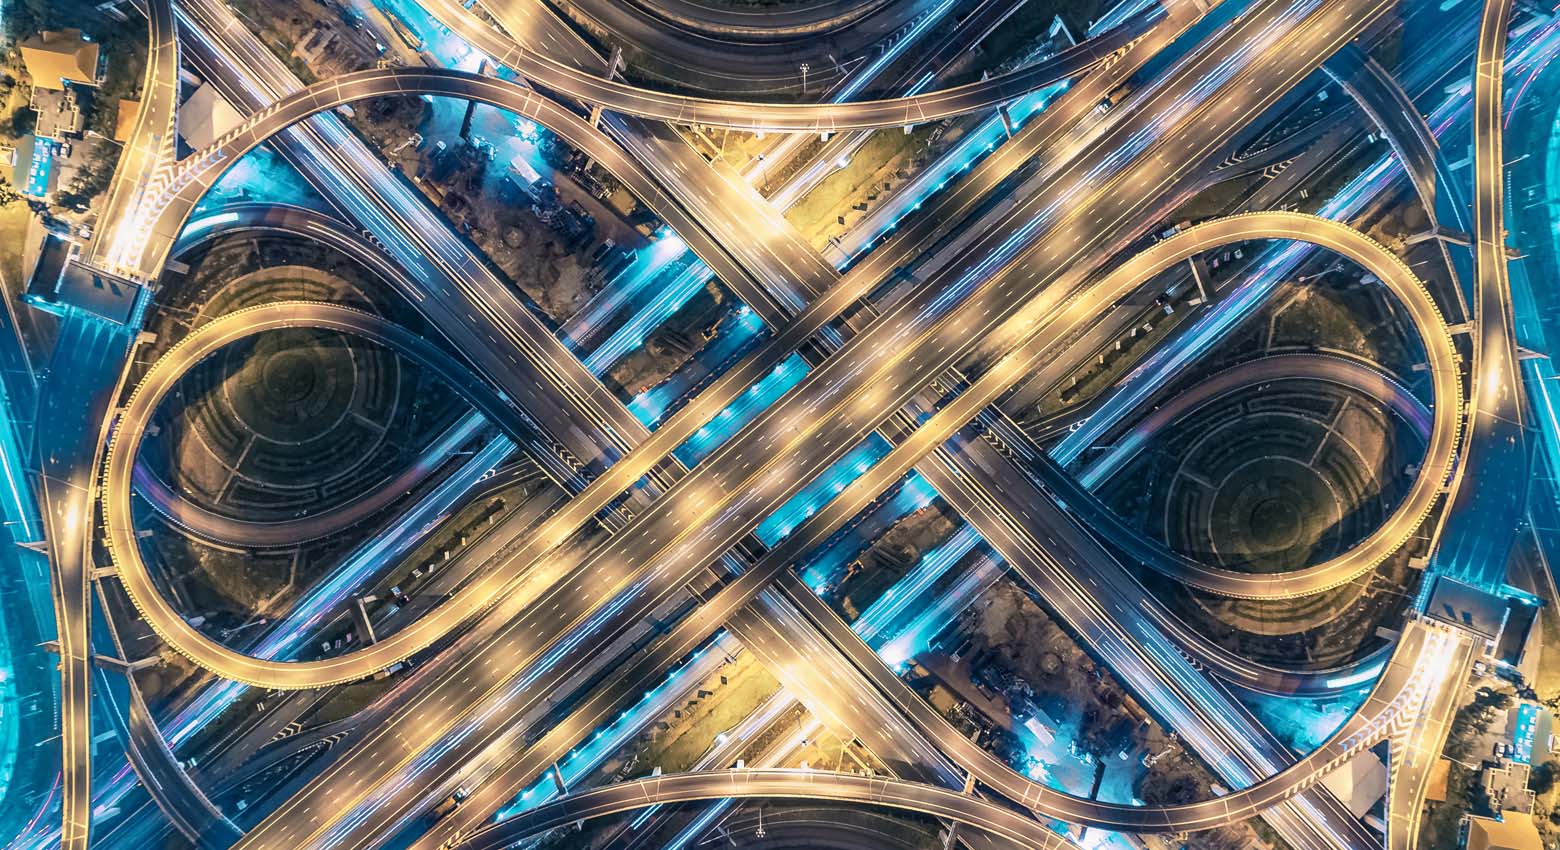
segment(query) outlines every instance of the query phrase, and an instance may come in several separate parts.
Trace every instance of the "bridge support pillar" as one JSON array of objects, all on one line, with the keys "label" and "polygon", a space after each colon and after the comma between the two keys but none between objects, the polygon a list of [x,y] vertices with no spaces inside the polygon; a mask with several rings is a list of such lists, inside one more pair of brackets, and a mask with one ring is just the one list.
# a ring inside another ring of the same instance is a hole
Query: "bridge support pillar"
[{"label": "bridge support pillar", "polygon": [[93,660],[96,665],[105,669],[113,670],[127,676],[135,672],[157,666],[161,661],[160,657],[154,656],[143,657],[134,661],[128,661],[116,657],[100,654],[93,654]]},{"label": "bridge support pillar", "polygon": [[373,627],[367,612],[364,597],[358,595],[354,600],[354,604],[352,608],[352,614],[355,624],[367,644],[374,644],[377,640]]},{"label": "bridge support pillar", "polygon": [[1209,272],[1201,256],[1195,256],[1187,260],[1202,303],[1211,303],[1213,299],[1207,284]]},{"label": "bridge support pillar", "polygon": [[1471,246],[1472,240],[1469,234],[1454,229],[1437,226],[1409,236],[1404,240],[1405,245],[1413,245],[1432,240],[1437,239],[1466,247]]}]

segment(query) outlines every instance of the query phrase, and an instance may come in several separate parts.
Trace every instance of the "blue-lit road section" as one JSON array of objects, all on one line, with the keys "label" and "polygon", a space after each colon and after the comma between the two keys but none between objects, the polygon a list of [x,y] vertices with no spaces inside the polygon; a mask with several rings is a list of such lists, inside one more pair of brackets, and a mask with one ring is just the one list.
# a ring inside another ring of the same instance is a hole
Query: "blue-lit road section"
[{"label": "blue-lit road section", "polygon": [[[1521,205],[1521,214],[1508,220],[1514,240],[1537,266],[1523,281],[1512,280],[1512,292],[1518,342],[1524,348],[1551,356],[1525,358],[1521,362],[1529,406],[1533,447],[1532,488],[1528,505],[1532,525],[1550,563],[1560,556],[1560,382],[1552,357],[1560,348],[1547,334],[1542,319],[1560,303],[1560,290],[1556,289],[1556,270],[1560,268],[1560,224],[1548,180],[1560,165],[1560,125],[1556,121],[1560,99],[1560,66],[1553,61],[1560,55],[1560,38],[1544,38],[1544,49],[1507,67],[1525,78],[1514,85],[1515,95],[1508,116],[1511,131],[1507,142],[1528,141],[1525,150],[1508,152],[1513,190],[1509,202]],[[1544,28],[1551,32],[1560,26],[1559,17]]]},{"label": "blue-lit road section", "polygon": [[[850,559],[863,548],[866,542],[856,535],[836,535],[839,539],[827,545],[811,559],[801,573],[802,580],[816,592],[840,574]],[[931,504],[938,496],[934,488],[919,474],[912,472],[885,504],[874,513],[881,531],[902,517]]]},{"label": "blue-lit road section", "polygon": [[850,482],[859,477],[890,452],[892,446],[877,434],[873,434],[838,460],[761,523],[754,533],[766,546],[773,546],[788,535],[841,492]]},{"label": "blue-lit road section", "polygon": [[422,51],[428,54],[442,67],[474,70],[484,61],[494,65],[490,58],[480,53],[462,39],[456,36],[440,25],[414,0],[374,0],[374,4],[387,15],[400,21],[408,30],[422,41]]},{"label": "blue-lit road section", "polygon": [[702,262],[694,261],[679,268],[673,276],[655,291],[653,298],[605,341],[587,356],[584,361],[588,369],[599,377],[621,358],[642,345],[651,332],[685,305],[712,277],[711,272]]},{"label": "blue-lit road section", "polygon": [[907,47],[915,43],[957,5],[957,0],[941,0],[937,5],[921,15],[906,34],[892,43],[864,69],[852,73],[845,84],[831,93],[828,100],[840,104],[851,99],[866,85],[872,82],[891,64],[899,58]]},{"label": "blue-lit road section", "polygon": [[697,354],[692,362],[666,380],[634,397],[626,406],[640,422],[653,429],[665,416],[668,410],[728,363],[745,351],[749,343],[758,339],[765,329],[762,319],[746,305],[742,305],[725,318],[714,339]]},{"label": "blue-lit road section", "polygon": [[[1517,517],[1525,516],[1530,463],[1512,291],[1521,286],[1524,264],[1507,260],[1507,171],[1504,151],[1505,53],[1512,9],[1509,4],[1492,2],[1484,5],[1474,59],[1471,168],[1472,236],[1475,268],[1468,302],[1474,360],[1468,391],[1466,432],[1429,577],[1443,576],[1489,594],[1503,594],[1509,563],[1518,533]],[[1427,579],[1420,595],[1423,606],[1437,590]]]},{"label": "blue-lit road section", "polygon": [[[58,798],[55,783],[59,765],[57,746],[48,743],[56,734],[58,682],[52,672],[56,662],[41,645],[57,637],[54,605],[50,595],[50,569],[46,556],[33,546],[43,543],[43,527],[35,495],[26,476],[27,465],[15,417],[17,413],[10,389],[0,380],[0,509],[6,532],[1,534],[0,581],[0,841],[10,842],[39,825],[55,825],[40,815]],[[39,694],[36,706],[26,711],[23,695]]]},{"label": "blue-lit road section", "polygon": [[[942,544],[927,552],[912,569],[870,605],[852,625],[852,629],[869,645],[877,648],[882,637],[892,633],[889,628],[901,619],[911,604],[919,601],[926,591],[983,541],[975,529],[967,523],[961,525]],[[912,655],[925,647],[915,647]]]},{"label": "blue-lit road section", "polygon": [[914,616],[895,636],[880,645],[873,645],[881,659],[892,668],[902,671],[909,661],[929,647],[933,639],[956,619],[956,613],[961,610],[986,587],[1002,575],[1005,563],[993,551],[985,550],[972,566],[961,574],[957,580],[942,590],[933,600],[918,607]]},{"label": "blue-lit road section", "polygon": [[[564,332],[564,340],[572,349],[577,349],[609,322],[617,311],[636,298],[673,262],[682,259],[687,253],[686,245],[681,238],[664,227],[656,241],[637,252],[631,264],[607,284],[570,323]],[[600,354],[604,346],[593,352],[592,357]]]},{"label": "blue-lit road section", "polygon": [[716,449],[728,438],[763,412],[773,402],[801,381],[811,369],[800,356],[793,354],[762,379],[749,388],[742,396],[725,408],[673,452],[677,458],[689,467],[696,465]]},{"label": "blue-lit road section", "polygon": [[[1540,263],[1533,272],[1510,280],[1517,342],[1523,349],[1552,356],[1527,357],[1520,361],[1531,415],[1529,421],[1533,447],[1532,488],[1529,505],[1534,528],[1551,561],[1560,554],[1560,539],[1555,539],[1556,528],[1560,528],[1560,392],[1560,373],[1556,372],[1552,357],[1557,348],[1546,332],[1543,319],[1560,299],[1554,280],[1560,264],[1560,234],[1548,179],[1560,165],[1560,127],[1555,121],[1560,94],[1560,67],[1553,62],[1560,53],[1560,17],[1545,25],[1537,37],[1538,49],[1515,55],[1506,63],[1509,77],[1507,90],[1513,92],[1508,109],[1508,166],[1513,190],[1508,196],[1508,223],[1514,241],[1528,256],[1527,263]],[[1526,140],[1525,150],[1514,150]]]},{"label": "blue-lit road section", "polygon": [[57,833],[58,823],[45,815],[57,809],[59,798],[58,702],[60,685],[54,673],[57,661],[42,645],[58,638],[54,604],[50,596],[50,564],[38,546],[45,540],[37,501],[26,475],[27,463],[18,426],[18,406],[11,387],[0,381],[0,511],[5,525],[0,562],[0,839],[12,847],[39,833]]}]

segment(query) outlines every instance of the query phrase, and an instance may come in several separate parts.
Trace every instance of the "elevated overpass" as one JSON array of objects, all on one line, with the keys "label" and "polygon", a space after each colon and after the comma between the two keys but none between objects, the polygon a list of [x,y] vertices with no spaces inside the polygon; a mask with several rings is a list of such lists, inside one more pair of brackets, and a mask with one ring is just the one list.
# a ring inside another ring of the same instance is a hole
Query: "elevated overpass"
[{"label": "elevated overpass", "polygon": [[[901,98],[839,103],[768,103],[722,100],[660,92],[601,77],[520,46],[456,0],[424,0],[422,7],[440,23],[498,63],[555,92],[615,112],[676,123],[770,132],[831,132],[902,127],[994,108],[1084,71],[1114,54],[1167,14],[1163,9],[1136,17],[1041,62],[972,83]],[[1195,15],[1190,5],[1177,3],[1172,14]]]},{"label": "elevated overpass", "polygon": [[180,65],[177,26],[172,0],[141,0],[140,5],[148,18],[149,44],[139,109],[130,137],[126,139],[84,259],[93,267],[121,274],[131,271],[127,263],[134,259],[140,244],[138,213],[149,197],[155,197],[176,165],[177,112],[179,103]]},{"label": "elevated overpass", "polygon": [[[356,99],[391,93],[442,93],[484,101],[530,116],[542,117],[543,122],[580,131],[583,121],[556,108],[544,118],[549,104],[526,89],[489,78],[449,71],[414,70],[410,71],[372,71],[349,75],[313,87],[272,107],[204,153],[191,158],[192,167],[178,187],[179,200],[166,206],[156,229],[163,234],[177,234],[185,215],[226,166],[273,134],[307,116]],[[343,676],[329,681],[344,681],[365,676],[398,660],[395,639],[364,651],[384,654],[383,663],[343,669],[301,680],[293,678],[308,664],[288,664],[264,674],[231,654],[224,659],[227,672],[239,680],[279,687],[282,680],[294,681],[293,687],[317,686],[327,683],[321,676]],[[446,632],[451,624],[436,628],[412,628],[401,633],[408,643]],[[636,464],[620,462],[612,467],[605,478],[615,479],[621,468],[629,481],[637,479]],[[664,436],[669,451],[678,429],[661,428],[650,440]],[[247,677],[275,674],[278,678],[264,681]],[[116,558],[123,558],[122,546],[115,546]],[[432,627],[428,621],[441,619],[435,614],[422,621]],[[580,137],[589,143],[592,138],[587,132]],[[1356,568],[1362,572],[1374,564]],[[152,266],[160,266],[160,258]]]},{"label": "elevated overpass", "polygon": [[[1204,801],[1171,806],[1135,806],[1108,803],[1065,795],[1037,782],[1018,796],[996,789],[1039,817],[1118,832],[1163,833],[1198,831],[1245,820],[1302,791],[1373,745],[1386,740],[1392,748],[1439,749],[1439,742],[1427,741],[1436,731],[1443,732],[1472,666],[1474,639],[1448,626],[1416,621],[1408,627],[1390,664],[1364,705],[1328,741],[1284,771],[1248,787]],[[602,817],[660,804],[726,798],[835,800],[890,807],[951,820],[985,831],[1026,848],[1067,847],[1066,841],[1045,823],[972,795],[883,777],[802,770],[738,769],[651,777],[560,797],[466,836],[456,847],[460,850],[497,850],[574,821]]]},{"label": "elevated overpass", "polygon": [[[204,637],[166,602],[142,556],[134,524],[131,498],[139,446],[157,408],[185,373],[210,354],[237,340],[270,330],[303,327],[337,331],[373,340],[404,354],[438,375],[496,421],[501,421],[503,402],[448,354],[417,334],[373,314],[339,305],[310,302],[279,302],[245,308],[222,316],[200,327],[174,346],[140,379],[121,411],[108,450],[104,480],[114,483],[103,492],[106,541],[119,570],[115,573],[147,622],[175,648],[201,646],[191,660],[219,673],[248,658]],[[363,659],[351,656],[311,663],[263,662],[266,668],[292,672],[310,671],[338,682],[362,678],[407,656],[409,652],[379,666],[363,666]],[[480,608],[460,609],[445,605],[432,614],[444,633]],[[285,682],[307,682],[312,680],[293,678]],[[241,675],[228,677],[255,683]]]},{"label": "elevated overpass", "polygon": [[[457,97],[460,97],[460,95],[457,95]],[[898,123],[900,122],[896,122],[894,123]]]},{"label": "elevated overpass", "polygon": [[[1516,517],[1523,516],[1529,460],[1525,432],[1525,401],[1518,357],[1506,244],[1503,139],[1503,79],[1504,55],[1511,15],[1511,0],[1486,0],[1481,17],[1473,80],[1473,141],[1474,189],[1473,222],[1475,273],[1473,296],[1473,352],[1468,446],[1451,485],[1452,493],[1438,549],[1431,558],[1433,576],[1446,576],[1488,592],[1500,592],[1505,583],[1507,562],[1516,539]],[[1434,589],[1428,576],[1422,603]]]}]

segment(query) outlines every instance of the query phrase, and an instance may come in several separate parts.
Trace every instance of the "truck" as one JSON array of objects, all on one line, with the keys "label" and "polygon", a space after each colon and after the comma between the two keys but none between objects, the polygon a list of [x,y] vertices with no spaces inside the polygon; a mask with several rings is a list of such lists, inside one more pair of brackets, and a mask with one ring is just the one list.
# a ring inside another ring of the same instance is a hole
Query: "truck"
[{"label": "truck", "polygon": [[465,789],[458,789],[449,796],[445,798],[431,810],[430,815],[433,821],[440,820],[457,810],[460,806],[469,796],[469,792]]}]

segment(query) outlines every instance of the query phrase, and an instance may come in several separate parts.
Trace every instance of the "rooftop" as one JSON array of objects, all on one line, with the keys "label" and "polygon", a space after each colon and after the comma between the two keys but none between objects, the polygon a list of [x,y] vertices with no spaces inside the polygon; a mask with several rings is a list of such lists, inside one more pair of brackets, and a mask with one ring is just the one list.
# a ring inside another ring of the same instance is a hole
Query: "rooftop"
[{"label": "rooftop", "polygon": [[113,136],[114,140],[120,142],[127,142],[134,131],[135,124],[140,112],[140,101],[121,98],[118,103],[118,109],[115,130]]},{"label": "rooftop", "polygon": [[1491,647],[1498,641],[1505,626],[1508,612],[1506,600],[1467,584],[1445,576],[1437,578],[1432,597],[1425,611],[1428,616],[1454,624],[1483,636]]},{"label": "rooftop", "polygon": [[72,28],[38,33],[22,42],[20,47],[24,63],[36,87],[47,89],[64,89],[68,83],[96,86],[99,80],[97,72],[101,47],[83,36],[81,30]]},{"label": "rooftop", "polygon": [[1501,819],[1469,817],[1469,830],[1466,844],[1467,850],[1541,850],[1542,845],[1540,837],[1531,815],[1508,811],[1502,813]]},{"label": "rooftop", "polygon": [[47,89],[34,86],[29,106],[38,115],[34,133],[41,137],[59,140],[80,134],[84,126],[84,117],[74,89]]},{"label": "rooftop", "polygon": [[242,123],[243,117],[216,90],[210,83],[204,83],[184,101],[178,113],[178,131],[187,145],[197,150],[210,146],[218,137]]}]

